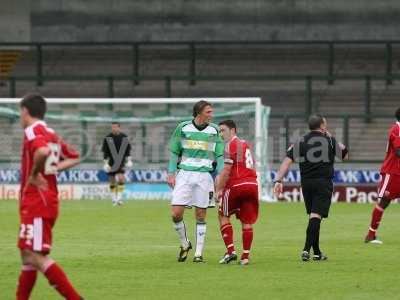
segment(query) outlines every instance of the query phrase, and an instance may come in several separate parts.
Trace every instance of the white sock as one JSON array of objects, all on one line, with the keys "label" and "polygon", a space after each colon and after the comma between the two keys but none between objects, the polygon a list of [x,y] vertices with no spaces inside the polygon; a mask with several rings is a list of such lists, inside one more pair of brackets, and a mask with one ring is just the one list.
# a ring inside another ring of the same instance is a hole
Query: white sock
[{"label": "white sock", "polygon": [[181,244],[182,247],[186,248],[189,246],[189,242],[187,238],[187,236],[186,227],[184,222],[183,220],[181,221],[173,224],[176,231],[178,234]]},{"label": "white sock", "polygon": [[122,201],[122,193],[118,193],[116,197],[117,199],[117,201]]},{"label": "white sock", "polygon": [[111,192],[111,198],[113,203],[117,201],[117,194],[113,192]]},{"label": "white sock", "polygon": [[204,245],[206,233],[206,223],[204,222],[197,222],[196,227],[196,249],[195,256],[202,256]]}]

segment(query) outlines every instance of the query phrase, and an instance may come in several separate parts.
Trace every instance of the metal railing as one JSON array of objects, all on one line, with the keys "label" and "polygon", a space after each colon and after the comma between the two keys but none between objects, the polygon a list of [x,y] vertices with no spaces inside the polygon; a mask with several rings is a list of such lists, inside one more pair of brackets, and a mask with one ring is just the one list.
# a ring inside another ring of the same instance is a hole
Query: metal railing
[{"label": "metal railing", "polygon": [[[38,85],[42,85],[42,79],[44,76],[43,67],[44,61],[43,52],[46,47],[57,47],[66,50],[69,48],[89,47],[93,48],[106,47],[111,49],[117,47],[129,47],[131,52],[131,62],[132,66],[130,76],[136,78],[140,78],[141,51],[147,47],[152,46],[163,46],[186,47],[188,50],[188,73],[186,75],[194,79],[190,81],[192,85],[196,83],[195,79],[197,75],[196,69],[197,51],[199,47],[212,46],[226,47],[235,46],[239,46],[243,48],[254,46],[263,46],[267,47],[276,46],[291,46],[295,47],[302,46],[314,46],[325,47],[327,60],[326,63],[326,72],[320,75],[327,76],[331,85],[333,82],[332,78],[334,75],[334,68],[336,57],[336,50],[338,46],[349,45],[363,46],[367,47],[374,46],[381,46],[384,53],[385,74],[381,74],[387,77],[387,84],[392,84],[390,79],[393,74],[393,45],[400,44],[400,40],[349,40],[335,41],[329,40],[313,41],[309,41],[159,41],[125,42],[71,42],[67,43],[55,42],[27,43],[0,43],[0,49],[20,48],[24,49],[29,48],[33,48],[35,52],[35,57],[36,69],[35,73]],[[134,82],[139,85],[139,80]]]},{"label": "metal railing", "polygon": [[[269,82],[278,81],[304,81],[304,114],[309,115],[313,110],[313,106],[319,107],[319,99],[313,97],[313,83],[317,81],[332,81],[343,80],[364,81],[363,109],[365,121],[369,121],[371,113],[372,87],[372,81],[388,81],[392,82],[400,79],[400,74],[387,76],[383,75],[334,75],[330,76],[316,75],[261,75],[213,76],[181,76],[177,75],[167,76],[125,76],[121,75],[111,76],[104,75],[88,76],[67,76],[63,75],[59,76],[51,75],[41,76],[40,80],[43,84],[50,81],[65,81],[69,82],[92,81],[104,81],[107,85],[107,92],[106,97],[113,98],[115,94],[115,82],[120,81],[130,81],[134,82],[143,81],[160,81],[164,82],[164,92],[162,97],[173,97],[173,82],[182,81],[192,82],[193,81],[259,81]],[[17,83],[23,81],[38,82],[37,76],[10,76],[2,79],[8,81],[9,97],[14,98],[17,93]]]}]

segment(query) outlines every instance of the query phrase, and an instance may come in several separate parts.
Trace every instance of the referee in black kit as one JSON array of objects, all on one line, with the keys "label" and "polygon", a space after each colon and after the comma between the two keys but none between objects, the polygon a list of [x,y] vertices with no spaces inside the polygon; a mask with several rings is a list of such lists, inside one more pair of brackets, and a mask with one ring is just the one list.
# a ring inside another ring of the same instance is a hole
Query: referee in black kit
[{"label": "referee in black kit", "polygon": [[306,238],[304,248],[300,258],[304,261],[310,261],[310,249],[313,248],[313,261],[327,260],[327,256],[322,253],[319,247],[319,236],[321,219],[328,217],[333,189],[334,166],[335,156],[343,160],[348,158],[348,150],[346,146],[337,142],[327,129],[327,120],[322,116],[317,114],[309,117],[308,124],[310,132],[308,133],[288,148],[286,155],[279,169],[274,185],[274,193],[278,195],[282,194],[283,189],[283,185],[282,181],[290,166],[294,162],[298,162],[301,176],[301,185],[307,213],[309,216],[309,221],[306,233]]}]

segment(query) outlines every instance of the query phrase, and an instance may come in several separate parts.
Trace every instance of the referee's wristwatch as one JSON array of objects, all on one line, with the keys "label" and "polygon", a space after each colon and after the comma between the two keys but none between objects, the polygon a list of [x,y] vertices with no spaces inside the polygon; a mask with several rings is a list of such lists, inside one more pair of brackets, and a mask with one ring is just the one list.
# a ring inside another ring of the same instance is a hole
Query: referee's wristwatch
[{"label": "referee's wristwatch", "polygon": [[282,180],[277,180],[273,182],[275,186],[276,183],[282,183]]}]

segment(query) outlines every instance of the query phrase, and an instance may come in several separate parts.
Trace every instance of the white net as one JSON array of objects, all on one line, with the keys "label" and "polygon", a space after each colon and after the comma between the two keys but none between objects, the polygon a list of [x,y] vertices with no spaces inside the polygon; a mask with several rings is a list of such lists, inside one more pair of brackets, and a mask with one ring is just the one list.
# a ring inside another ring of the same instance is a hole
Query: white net
[{"label": "white net", "polygon": [[[132,156],[135,168],[157,170],[166,170],[168,161],[168,141],[178,122],[191,119],[193,103],[201,99],[167,99],[48,99],[48,111],[45,119],[46,123],[68,142],[80,150],[85,165],[94,168],[100,168],[102,161],[102,154],[100,150],[103,138],[110,132],[112,121],[117,121],[121,123],[122,132],[128,135],[132,148]],[[238,136],[246,140],[253,146],[256,157],[257,167],[262,185],[262,192],[263,198],[269,198],[270,192],[268,160],[267,131],[268,126],[269,108],[261,105],[259,98],[203,99],[213,103],[214,113],[214,124],[227,119],[233,119],[238,127]],[[0,147],[0,163],[5,164],[11,164],[19,162],[22,137],[22,130],[18,120],[19,116],[18,99],[2,99],[0,103],[0,122],[2,147]]]}]

